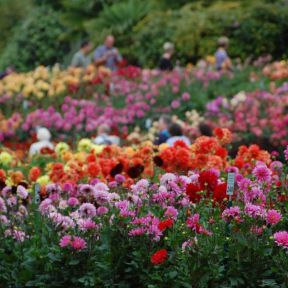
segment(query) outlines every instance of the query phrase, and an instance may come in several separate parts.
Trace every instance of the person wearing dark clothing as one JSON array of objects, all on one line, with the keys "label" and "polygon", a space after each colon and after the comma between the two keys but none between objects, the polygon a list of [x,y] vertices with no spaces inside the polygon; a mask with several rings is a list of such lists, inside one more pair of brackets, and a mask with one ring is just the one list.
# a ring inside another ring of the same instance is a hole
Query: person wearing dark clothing
[{"label": "person wearing dark clothing", "polygon": [[209,136],[209,137],[213,136],[213,132],[211,128],[208,124],[202,122],[202,123],[199,124],[198,129],[199,127],[199,131],[201,135],[202,136]]},{"label": "person wearing dark clothing", "polygon": [[171,119],[168,115],[164,115],[162,116],[161,116],[158,122],[159,132],[159,133],[155,141],[154,142],[155,145],[159,145],[165,143],[170,136],[168,129],[171,124]]},{"label": "person wearing dark clothing", "polygon": [[173,43],[167,42],[163,45],[164,53],[161,58],[159,64],[159,69],[163,71],[169,71],[173,70],[173,65],[171,60],[174,52],[174,47]]}]

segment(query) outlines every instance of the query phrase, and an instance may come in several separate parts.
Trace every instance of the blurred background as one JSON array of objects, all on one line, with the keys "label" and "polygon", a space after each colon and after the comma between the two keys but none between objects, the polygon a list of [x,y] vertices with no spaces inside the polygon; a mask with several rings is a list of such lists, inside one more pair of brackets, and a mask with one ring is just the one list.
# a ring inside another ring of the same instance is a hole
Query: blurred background
[{"label": "blurred background", "polygon": [[275,60],[287,57],[288,29],[288,0],[244,0],[234,1],[198,0],[68,0],[0,0],[0,71],[11,64],[19,71],[28,71],[41,64],[47,66],[52,65],[57,62],[65,67],[70,63],[73,53],[78,50],[82,39],[90,39],[95,46],[103,42],[105,35],[112,33],[116,38],[116,44],[128,63],[145,67],[153,67],[157,65],[163,44],[166,40],[175,43],[176,49],[176,57],[182,65],[189,63],[194,63],[201,58],[214,52],[217,38],[221,35],[225,35],[231,39],[229,53],[232,58],[238,57],[245,59],[253,54],[253,58],[270,53]]}]

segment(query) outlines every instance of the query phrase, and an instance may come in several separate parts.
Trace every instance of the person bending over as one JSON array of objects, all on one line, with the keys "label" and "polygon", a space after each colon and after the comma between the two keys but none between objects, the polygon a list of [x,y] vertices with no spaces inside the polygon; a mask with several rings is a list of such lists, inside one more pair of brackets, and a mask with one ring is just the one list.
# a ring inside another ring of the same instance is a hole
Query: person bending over
[{"label": "person bending over", "polygon": [[177,123],[172,123],[169,128],[169,132],[171,136],[166,142],[169,146],[173,146],[175,142],[180,140],[184,142],[187,145],[191,145],[190,139],[183,135],[183,131],[181,126]]}]

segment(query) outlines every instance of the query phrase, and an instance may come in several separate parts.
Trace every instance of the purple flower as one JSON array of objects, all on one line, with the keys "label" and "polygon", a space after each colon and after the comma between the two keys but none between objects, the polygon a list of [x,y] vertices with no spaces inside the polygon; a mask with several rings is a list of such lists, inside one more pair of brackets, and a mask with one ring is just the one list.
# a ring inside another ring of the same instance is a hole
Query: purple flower
[{"label": "purple flower", "polygon": [[123,175],[119,174],[118,173],[115,177],[115,181],[119,184],[121,184],[125,182],[125,177]]},{"label": "purple flower", "polygon": [[78,205],[79,205],[79,200],[78,199],[74,197],[70,197],[67,202],[67,203],[70,207],[74,207]]},{"label": "purple flower", "polygon": [[28,193],[27,191],[23,186],[19,185],[17,188],[17,196],[22,199],[26,199],[28,197]]},{"label": "purple flower", "polygon": [[261,217],[259,218],[265,218],[266,214],[266,212],[264,208],[260,206],[249,203],[248,202],[245,206],[245,210],[244,208],[245,214],[253,218]]},{"label": "purple flower", "polygon": [[79,219],[77,223],[80,229],[81,230],[85,231],[90,230],[92,230],[96,228],[97,227],[96,223],[89,218],[87,219]]},{"label": "purple flower", "polygon": [[241,211],[239,207],[237,206],[233,206],[235,207],[228,208],[223,211],[221,216],[223,220],[224,219],[227,222],[233,219],[240,219],[241,213]]},{"label": "purple flower", "polygon": [[84,217],[95,217],[96,215],[96,209],[94,205],[90,203],[83,203],[79,208],[79,213]]}]

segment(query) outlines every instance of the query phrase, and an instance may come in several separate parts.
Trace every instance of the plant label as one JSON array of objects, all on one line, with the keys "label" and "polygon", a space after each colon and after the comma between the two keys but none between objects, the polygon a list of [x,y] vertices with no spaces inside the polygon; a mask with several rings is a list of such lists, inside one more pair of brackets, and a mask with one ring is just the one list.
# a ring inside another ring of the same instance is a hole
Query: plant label
[{"label": "plant label", "polygon": [[229,195],[233,195],[234,190],[235,178],[235,173],[228,173],[227,183],[227,187],[226,194]]},{"label": "plant label", "polygon": [[40,202],[40,192],[41,188],[39,184],[37,182],[34,187],[34,202],[35,204],[39,204]]}]

